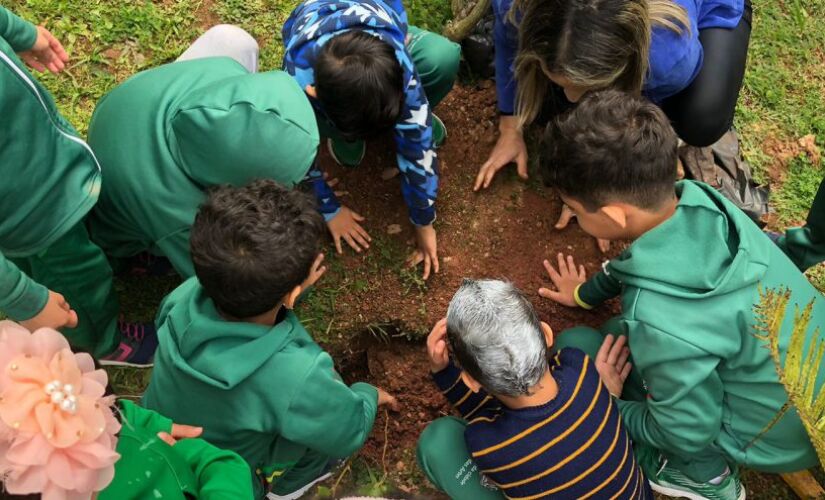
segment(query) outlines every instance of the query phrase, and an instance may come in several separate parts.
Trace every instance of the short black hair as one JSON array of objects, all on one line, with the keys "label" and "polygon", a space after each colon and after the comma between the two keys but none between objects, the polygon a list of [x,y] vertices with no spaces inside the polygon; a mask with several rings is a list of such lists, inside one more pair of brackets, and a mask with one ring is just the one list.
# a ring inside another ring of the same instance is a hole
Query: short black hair
[{"label": "short black hair", "polygon": [[678,139],[666,116],[659,107],[646,99],[616,90],[603,90],[589,93],[571,111],[559,117],[546,128],[541,142],[539,158],[545,183],[558,189],[561,193],[582,203],[587,210],[594,211],[612,202],[623,202],[648,210],[656,209],[675,195],[675,183],[677,179],[677,157]]},{"label": "short black hair", "polygon": [[209,297],[213,300],[220,311],[240,319],[256,316],[274,308],[283,297],[306,279],[320,248],[320,242],[325,226],[312,198],[297,190],[290,190],[271,180],[258,180],[242,187],[220,186],[212,190],[200,208],[193,224],[190,237],[190,249],[196,275]]},{"label": "short black hair", "polygon": [[314,72],[316,95],[326,116],[346,139],[351,140],[371,138],[392,128],[401,116],[404,101],[403,72],[392,45],[362,30],[352,30],[332,37],[318,53],[314,66]]}]

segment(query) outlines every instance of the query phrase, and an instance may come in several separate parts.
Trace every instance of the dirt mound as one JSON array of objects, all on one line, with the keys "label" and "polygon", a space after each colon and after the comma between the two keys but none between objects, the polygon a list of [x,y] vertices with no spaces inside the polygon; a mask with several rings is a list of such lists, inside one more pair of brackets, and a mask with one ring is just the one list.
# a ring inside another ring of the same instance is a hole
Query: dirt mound
[{"label": "dirt mound", "polygon": [[[347,249],[344,256],[333,260],[329,274],[319,288],[321,297],[311,303],[307,316],[324,321],[323,329],[333,334],[331,339],[345,339],[347,332],[360,331],[372,325],[399,322],[405,331],[417,334],[425,333],[445,312],[450,298],[465,277],[505,278],[512,281],[530,297],[542,318],[557,331],[579,324],[597,325],[614,313],[609,307],[592,312],[565,308],[538,297],[537,288],[548,283],[542,264],[544,258],[554,258],[558,252],[573,253],[589,272],[595,272],[606,257],[597,250],[594,240],[573,224],[562,232],[552,228],[562,205],[553,193],[542,187],[535,172],[530,182],[521,182],[510,169],[501,172],[490,189],[479,193],[472,193],[472,185],[479,166],[484,162],[495,143],[496,123],[495,92],[489,81],[476,86],[458,86],[435,111],[445,123],[450,134],[446,143],[439,151],[441,178],[436,227],[438,231],[441,272],[425,283],[420,278],[421,269],[413,270],[404,267],[404,258],[412,249],[414,235],[400,191],[397,178],[382,180],[382,172],[395,166],[396,158],[391,138],[369,144],[365,163],[354,169],[337,167],[324,150],[321,167],[340,182],[335,189],[345,192],[341,201],[366,218],[365,227],[374,239],[372,248],[360,255]],[[335,296],[322,290],[334,286]]]}]

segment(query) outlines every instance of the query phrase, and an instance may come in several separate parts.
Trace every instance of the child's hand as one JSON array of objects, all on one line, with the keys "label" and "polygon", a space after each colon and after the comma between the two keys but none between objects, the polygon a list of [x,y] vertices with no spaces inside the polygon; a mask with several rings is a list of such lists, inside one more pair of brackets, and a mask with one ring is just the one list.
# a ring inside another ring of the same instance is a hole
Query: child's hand
[{"label": "child's hand", "polygon": [[437,235],[432,224],[425,226],[416,226],[416,232],[417,248],[407,261],[412,268],[422,262],[424,263],[423,279],[426,280],[430,277],[431,268],[435,273],[439,273],[439,262],[437,252]]},{"label": "child's hand", "polygon": [[[563,204],[561,213],[557,222],[554,227],[559,230],[565,228],[576,215],[566,204]],[[595,238],[599,249],[603,254],[610,250],[610,240]]]},{"label": "child's hand", "polygon": [[632,364],[628,362],[630,352],[626,344],[628,338],[624,335],[618,336],[614,343],[614,335],[608,334],[605,338],[603,343],[597,354],[595,362],[595,366],[608,390],[612,396],[618,397],[621,395],[624,383],[628,376],[632,368]]},{"label": "child's hand", "polygon": [[171,446],[174,446],[178,440],[188,438],[198,438],[202,433],[204,428],[173,423],[170,433],[160,432],[157,434],[159,438]]},{"label": "child's hand", "polygon": [[50,328],[57,329],[65,327],[70,328],[76,327],[78,323],[78,317],[76,313],[61,294],[49,290],[47,303],[43,309],[31,319],[25,321],[21,321],[20,324],[32,332],[40,328]]},{"label": "child's hand", "polygon": [[437,322],[427,339],[427,349],[430,360],[430,368],[432,373],[438,373],[447,367],[449,363],[449,354],[447,346],[447,319],[443,318]]},{"label": "child's hand", "polygon": [[540,296],[547,298],[566,306],[571,307],[577,307],[578,305],[575,299],[575,291],[578,286],[586,281],[586,274],[584,266],[580,265],[577,272],[576,266],[572,256],[568,256],[565,262],[564,254],[558,253],[558,264],[559,268],[558,273],[546,259],[543,263],[545,268],[557,291],[552,290],[545,288],[540,288],[538,292]]},{"label": "child's hand", "polygon": [[391,410],[396,412],[400,411],[400,405],[395,397],[391,395],[382,389],[377,387],[378,395],[378,406],[388,406]]},{"label": "child's hand", "polygon": [[328,227],[334,241],[337,250],[339,254],[343,253],[341,241],[342,237],[356,252],[361,252],[362,248],[367,249],[372,238],[359,223],[364,221],[364,218],[347,207],[342,206],[339,212],[334,218],[327,222]]},{"label": "child's hand", "polygon": [[37,26],[37,38],[32,48],[19,54],[22,60],[33,69],[39,72],[43,72],[47,70],[53,73],[59,73],[65,68],[65,64],[69,59],[67,54],[61,43],[43,26]]},{"label": "child's hand", "polygon": [[302,284],[302,290],[306,290],[314,285],[323,276],[327,269],[327,267],[322,265],[325,257],[323,253],[319,253],[311,267],[309,275],[306,279]]},{"label": "child's hand", "polygon": [[522,131],[518,128],[516,116],[501,116],[499,126],[500,134],[496,144],[488,159],[479,170],[472,190],[477,191],[482,188],[486,189],[491,183],[496,173],[508,164],[515,162],[517,166],[517,174],[523,179],[528,179],[528,154]]}]

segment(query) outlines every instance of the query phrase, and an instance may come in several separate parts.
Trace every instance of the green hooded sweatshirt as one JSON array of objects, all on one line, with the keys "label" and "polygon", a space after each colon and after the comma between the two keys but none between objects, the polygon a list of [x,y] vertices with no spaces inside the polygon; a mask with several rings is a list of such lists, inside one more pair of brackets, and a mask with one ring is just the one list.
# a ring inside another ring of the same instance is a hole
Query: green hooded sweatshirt
[{"label": "green hooded sweatshirt", "polygon": [[[768,432],[762,434],[789,398],[778,378],[770,352],[756,336],[754,306],[760,302],[760,290],[786,288],[792,293],[789,308],[804,307],[814,299],[812,326],[825,324],[825,300],[781,250],[750,219],[709,185],[688,181],[677,184],[678,205],[673,216],[637,239],[627,250],[604,266],[604,271],[593,277],[578,290],[579,300],[592,306],[620,293],[622,305],[621,323],[627,334],[635,368],[646,382],[649,394],[645,402],[623,401],[619,403],[623,418],[633,440],[685,457],[711,447],[738,463],[760,470],[775,472],[797,471],[817,464],[817,457],[797,413],[791,409]],[[779,347],[785,356],[795,311],[787,311]],[[825,372],[824,364],[816,388],[821,388]]]},{"label": "green hooded sweatshirt", "polygon": [[0,266],[0,311],[20,322],[36,315],[46,305],[48,290],[22,273],[7,257],[28,257],[42,252],[83,219],[96,202],[100,191],[100,169],[90,147],[79,138],[75,129],[60,115],[50,94],[30,73],[15,53],[31,49],[38,35],[35,26],[19,18],[0,6],[0,116],[3,122],[0,138]]},{"label": "green hooded sweatshirt", "polygon": [[361,448],[372,428],[377,409],[377,390],[371,385],[359,382],[348,387],[334,371],[332,359],[312,339],[290,310],[273,328],[251,323],[225,321],[221,316],[195,277],[185,282],[164,300],[157,319],[159,344],[155,357],[152,379],[142,403],[176,421],[204,427],[204,438],[218,447],[235,451],[245,459],[256,473],[255,484],[257,497],[262,496],[267,479],[286,478],[290,470],[310,451],[336,458],[347,457]]},{"label": "green hooded sweatshirt", "polygon": [[140,407],[127,400],[121,400],[118,404],[121,416],[122,429],[119,434],[116,450],[121,456],[115,464],[115,475],[112,481],[98,496],[98,500],[141,500],[159,498],[174,500],[192,498],[203,500],[251,500],[253,496],[247,464],[235,453],[217,448],[202,439],[179,439],[173,447],[158,438],[157,432],[171,432],[172,421],[152,411]]},{"label": "green hooded sweatshirt", "polygon": [[145,250],[169,257],[178,272],[186,278],[194,275],[189,253],[189,232],[197,210],[210,187],[223,184],[242,185],[259,178],[270,178],[290,187],[304,178],[316,156],[319,138],[314,112],[303,91],[289,75],[280,71],[252,74],[231,58],[217,57],[170,63],[135,75],[103,97],[96,107],[89,129],[89,142],[96,151],[106,177],[99,203],[90,217],[91,236],[107,253],[116,257],[128,257]]}]

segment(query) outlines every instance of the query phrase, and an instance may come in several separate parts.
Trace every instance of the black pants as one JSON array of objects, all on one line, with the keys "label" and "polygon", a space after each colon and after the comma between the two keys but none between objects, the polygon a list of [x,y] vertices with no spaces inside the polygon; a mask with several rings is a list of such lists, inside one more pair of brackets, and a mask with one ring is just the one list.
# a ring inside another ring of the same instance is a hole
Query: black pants
[{"label": "black pants", "polygon": [[746,0],[744,13],[738,25],[733,29],[710,28],[699,31],[699,39],[703,47],[704,57],[702,68],[691,84],[679,93],[665,100],[662,104],[662,108],[670,119],[677,134],[688,144],[699,147],[707,146],[714,143],[731,128],[737,101],[744,77],[751,29],[752,10],[750,1]]},{"label": "black pants", "polygon": [[[733,29],[709,28],[700,31],[699,38],[703,47],[704,57],[702,68],[691,84],[679,93],[665,100],[662,107],[680,138],[688,144],[699,147],[709,146],[721,138],[732,126],[737,101],[744,77],[751,29],[752,10],[750,0],[746,0],[743,16],[738,25]],[[562,87],[550,83],[542,111],[534,123],[543,127],[551,120],[575,106],[566,99]]]}]

